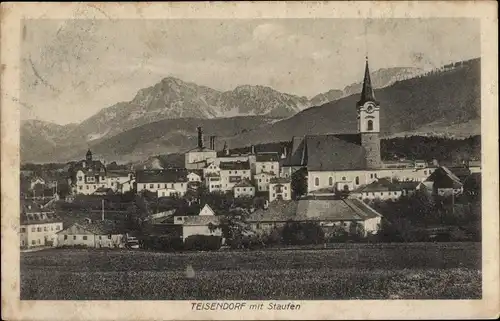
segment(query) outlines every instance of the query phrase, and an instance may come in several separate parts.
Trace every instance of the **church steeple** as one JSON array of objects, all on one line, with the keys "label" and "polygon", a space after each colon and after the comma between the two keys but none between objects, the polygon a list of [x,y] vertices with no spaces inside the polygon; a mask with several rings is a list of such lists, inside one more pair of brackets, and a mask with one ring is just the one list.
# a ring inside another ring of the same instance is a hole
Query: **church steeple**
[{"label": "church steeple", "polygon": [[90,149],[89,149],[86,154],[86,160],[90,162],[91,160],[92,162],[92,153]]},{"label": "church steeple", "polygon": [[363,82],[361,95],[357,105],[360,106],[364,105],[367,102],[373,102],[377,104],[379,104],[378,103],[375,98],[374,91],[372,86],[369,68],[368,57],[366,57],[365,70],[365,72]]}]

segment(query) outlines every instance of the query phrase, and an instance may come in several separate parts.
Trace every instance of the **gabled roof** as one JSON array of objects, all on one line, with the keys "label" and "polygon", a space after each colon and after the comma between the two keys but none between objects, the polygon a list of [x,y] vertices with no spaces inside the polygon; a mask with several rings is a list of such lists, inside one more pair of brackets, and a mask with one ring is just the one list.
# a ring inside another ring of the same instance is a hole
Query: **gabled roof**
[{"label": "gabled roof", "polygon": [[256,155],[256,162],[279,162],[280,158],[278,154],[279,153],[270,152],[268,153],[260,153]]},{"label": "gabled roof", "polygon": [[220,218],[221,217],[217,216],[205,215],[207,216],[190,216],[186,217],[184,221],[183,226],[204,226],[209,225],[209,223],[216,225],[220,223]]},{"label": "gabled roof", "polygon": [[[107,235],[111,234],[113,235],[120,234],[124,234],[124,228],[122,225],[118,224],[113,221],[109,220],[102,221],[94,221],[90,223],[86,222],[82,223],[76,223],[72,225],[83,229],[93,234],[98,235]],[[57,233],[62,233],[66,231],[72,227],[62,230]]]},{"label": "gabled roof", "polygon": [[366,192],[371,192],[392,191],[401,191],[402,188],[384,178],[383,178],[378,179],[378,180],[366,185],[362,186],[355,191],[359,193]]},{"label": "gabled roof", "polygon": [[248,161],[243,161],[245,162],[239,161],[235,161],[237,162],[221,162],[219,166],[221,170],[248,170],[250,169],[250,165]]},{"label": "gabled roof", "polygon": [[254,186],[249,180],[245,179],[242,180],[233,187],[254,187]]},{"label": "gabled roof", "polygon": [[419,181],[402,181],[398,182],[394,182],[393,184],[398,188],[406,190],[410,189],[416,189],[417,187],[420,183]]},{"label": "gabled roof", "polygon": [[291,179],[283,177],[274,177],[270,179],[270,183],[273,184],[284,184],[291,183]]},{"label": "gabled roof", "polygon": [[136,176],[136,183],[168,183],[183,182],[187,182],[187,178],[188,172],[186,169],[166,169],[162,170],[147,170],[137,171]]},{"label": "gabled roof", "polygon": [[325,171],[348,170],[366,169],[366,151],[361,145],[360,134],[342,134],[340,135],[318,135],[306,137],[306,155],[307,159],[306,163],[308,171]]},{"label": "gabled roof", "polygon": [[298,202],[296,201],[287,201],[277,200],[270,203],[267,209],[258,209],[247,218],[247,221],[251,222],[268,221],[286,221],[294,218],[296,214]]},{"label": "gabled roof", "polygon": [[434,182],[434,188],[461,188],[463,185],[461,181],[451,170],[444,166],[441,166],[434,171],[426,180],[426,182]]}]

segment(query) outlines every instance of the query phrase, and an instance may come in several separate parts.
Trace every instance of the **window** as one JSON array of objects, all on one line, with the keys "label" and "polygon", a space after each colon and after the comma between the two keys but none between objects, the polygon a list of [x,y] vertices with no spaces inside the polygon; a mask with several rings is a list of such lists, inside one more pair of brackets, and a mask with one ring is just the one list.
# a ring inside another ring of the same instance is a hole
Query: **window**
[{"label": "window", "polygon": [[317,176],[315,179],[315,185],[318,186],[319,186],[319,179]]},{"label": "window", "polygon": [[359,185],[359,177],[358,175],[355,179],[356,186],[357,185]]},{"label": "window", "polygon": [[180,183],[180,187],[182,188],[183,187],[183,183]]},{"label": "window", "polygon": [[376,193],[372,192],[372,196],[375,196],[375,194]]},{"label": "window", "polygon": [[346,179],[346,177],[342,177],[342,181],[345,181]]},{"label": "window", "polygon": [[47,227],[44,227],[44,231],[47,232],[48,231]]},{"label": "window", "polygon": [[96,185],[93,185],[93,188],[96,189]]},{"label": "window", "polygon": [[111,239],[111,234],[109,234],[108,237],[108,239]]},{"label": "window", "polygon": [[171,188],[174,188],[174,184],[172,182],[171,184]]},{"label": "window", "polygon": [[332,186],[333,184],[333,177],[329,177],[329,185]]},{"label": "window", "polygon": [[367,125],[367,130],[373,130],[373,122],[372,120],[368,120]]},{"label": "window", "polygon": [[283,187],[286,192],[287,188],[287,187],[285,186]]},{"label": "window", "polygon": [[102,236],[99,236],[99,240],[102,240]]},{"label": "window", "polygon": [[373,178],[373,174],[374,173],[370,174],[370,178]]},{"label": "window", "polygon": [[287,197],[287,193],[284,194],[285,198]]},{"label": "window", "polygon": [[76,240],[76,236],[73,236],[73,240]]},{"label": "window", "polygon": [[232,174],[232,171],[229,171],[229,174]]},{"label": "window", "polygon": [[83,240],[87,240],[87,236],[83,236]]},{"label": "window", "polygon": [[274,166],[272,165],[269,167],[272,169],[274,169]]},{"label": "window", "polygon": [[64,240],[67,240],[68,236],[66,235],[64,235]]},{"label": "window", "polygon": [[23,233],[25,233],[26,229],[24,228],[20,228],[20,232]]},{"label": "window", "polygon": [[263,182],[262,181],[262,179],[259,179],[259,183]]},{"label": "window", "polygon": [[167,188],[167,184],[165,182],[164,187],[165,188]]},{"label": "window", "polygon": [[89,186],[87,184],[86,187],[87,191],[89,188]]},{"label": "window", "polygon": [[32,240],[32,245],[35,245],[36,244],[35,240]]},{"label": "window", "polygon": [[82,190],[83,188],[83,186],[79,186],[79,189]]},{"label": "window", "polygon": [[237,171],[235,171],[235,174],[237,174]]},{"label": "window", "polygon": [[150,184],[150,188],[154,188],[154,184]]},{"label": "window", "polygon": [[374,177],[377,178],[377,174],[375,172]]},{"label": "window", "polygon": [[80,175],[78,178],[78,181],[82,181],[82,177]]},{"label": "window", "polygon": [[35,227],[32,227],[31,231],[34,232],[35,232]]},{"label": "window", "polygon": [[160,188],[160,184],[157,184],[157,188]]},{"label": "window", "polygon": [[260,229],[260,224],[258,222],[256,225],[257,230],[258,229]]},{"label": "window", "polygon": [[241,190],[238,188],[236,188],[236,191],[239,192]]},{"label": "window", "polygon": [[37,230],[37,232],[41,232],[41,227],[38,227]]},{"label": "window", "polygon": [[272,194],[274,199],[275,196],[275,193]]},{"label": "window", "polygon": [[37,240],[38,244],[42,244],[41,243],[40,239]]},{"label": "window", "polygon": [[424,170],[424,175],[427,175],[427,170]]},{"label": "window", "polygon": [[382,192],[379,194],[382,196],[385,194]]}]

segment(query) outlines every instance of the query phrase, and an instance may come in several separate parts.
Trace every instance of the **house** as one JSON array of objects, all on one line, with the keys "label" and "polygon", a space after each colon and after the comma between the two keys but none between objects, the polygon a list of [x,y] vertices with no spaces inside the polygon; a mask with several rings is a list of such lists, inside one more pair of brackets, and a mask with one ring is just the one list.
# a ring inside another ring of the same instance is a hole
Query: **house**
[{"label": "house", "polygon": [[250,166],[249,162],[242,162],[239,161],[235,162],[221,162],[219,166],[220,168],[220,183],[222,191],[229,191],[233,190],[234,186],[238,183],[244,179],[251,180],[251,175]]},{"label": "house", "polygon": [[370,75],[368,60],[365,65],[365,72],[360,97],[355,106],[357,117],[357,132],[351,133],[320,135],[308,135],[301,137],[292,137],[290,152],[286,160],[283,164],[282,176],[289,177],[300,168],[305,168],[307,172],[307,193],[326,188],[333,188],[338,191],[353,191],[364,185],[370,184],[380,178],[396,178],[400,180],[411,179],[421,181],[425,180],[433,169],[428,168],[426,162],[418,162],[413,166],[406,164],[402,166],[393,163],[387,164],[381,160],[380,143],[380,115],[383,110],[381,104],[375,97]]},{"label": "house", "polygon": [[135,178],[132,179],[124,182],[123,182],[118,185],[118,192],[122,194],[132,191],[135,189]]},{"label": "house", "polygon": [[395,181],[397,182],[393,182],[394,186],[399,189],[401,189],[403,197],[404,196],[408,196],[412,195],[417,191],[418,187],[421,182],[417,181]]},{"label": "house", "polygon": [[108,187],[107,172],[103,163],[98,160],[93,160],[92,152],[88,150],[85,160],[80,161],[70,166],[68,182],[71,187],[72,194],[85,194],[89,195],[94,193],[98,188],[103,187],[103,188]]},{"label": "house", "polygon": [[267,192],[269,189],[269,184],[271,180],[271,179],[276,176],[272,174],[267,172],[261,172],[258,174],[254,175],[254,182],[257,188],[258,193],[259,192]]},{"label": "house", "polygon": [[31,180],[30,185],[30,190],[33,190],[36,184],[37,185],[45,185],[45,180],[43,178],[39,177],[35,177]]},{"label": "house", "polygon": [[207,235],[222,236],[222,231],[220,227],[217,226],[220,224],[220,217],[212,215],[199,215],[197,216],[188,216],[183,220],[182,227],[182,236],[183,240],[192,235]]},{"label": "house", "polygon": [[385,178],[382,178],[369,184],[362,186],[351,193],[350,198],[356,198],[361,200],[368,199],[393,200],[400,198],[403,194],[402,188]]},{"label": "house", "polygon": [[108,170],[107,173],[107,187],[112,189],[112,190],[116,192],[116,191],[121,192],[123,189],[123,184],[128,183],[128,186],[125,187],[125,191],[131,190],[130,189],[130,182],[133,181],[134,177],[134,173],[133,173],[129,171]]},{"label": "house", "polygon": [[223,190],[222,189],[222,185],[220,172],[218,173],[207,173],[205,176],[205,185],[210,193]]},{"label": "house", "polygon": [[[198,143],[197,147],[192,149],[185,153],[185,168],[190,170],[193,169],[202,169],[212,160],[216,158],[217,154],[215,150],[204,146],[203,136],[203,132],[201,127],[197,127],[198,137]],[[211,140],[212,145],[213,144]]]},{"label": "house", "polygon": [[427,187],[431,190],[433,195],[448,196],[461,193],[463,192],[463,184],[459,177],[458,177],[448,168],[444,166],[440,166],[426,179]]},{"label": "house", "polygon": [[35,202],[27,200],[21,200],[20,221],[20,227],[19,231],[20,235],[20,248],[27,248],[43,246],[53,246],[56,240],[56,232],[63,229],[63,222],[53,211],[43,207],[39,204]]},{"label": "house", "polygon": [[248,179],[243,179],[243,180],[236,184],[233,189],[235,198],[244,197],[254,197],[255,195],[255,188],[252,184]]},{"label": "house", "polygon": [[274,177],[276,178],[271,178],[269,185],[269,202],[273,202],[275,200],[291,200],[291,180],[288,178],[282,178]]},{"label": "house", "polygon": [[145,191],[149,191],[154,193],[158,193],[159,197],[170,196],[175,193],[179,196],[182,196],[186,193],[188,185],[188,171],[184,169],[164,169],[160,170],[147,170],[137,171],[136,176],[137,192]]},{"label": "house", "polygon": [[101,187],[97,189],[92,195],[97,195],[101,196],[112,195],[114,194],[114,190],[111,188]]},{"label": "house", "polygon": [[382,216],[371,207],[356,199],[335,199],[330,197],[320,198],[302,199],[298,201],[282,201],[278,200],[270,203],[267,209],[259,209],[250,215],[246,220],[257,233],[267,233],[276,228],[281,228],[289,221],[305,223],[306,222],[314,222],[319,224],[327,234],[333,229],[340,227],[348,231],[353,224],[359,224],[363,229],[365,235],[378,232]]},{"label": "house", "polygon": [[57,246],[83,246],[97,248],[121,248],[125,246],[126,239],[126,235],[123,228],[114,222],[109,220],[93,221],[87,219],[84,223],[76,223],[65,229],[57,232]]},{"label": "house", "polygon": [[201,182],[202,180],[203,171],[201,170],[197,171],[193,170],[191,170],[187,176],[188,182]]},{"label": "house", "polygon": [[255,161],[255,170],[254,174],[258,174],[264,172],[270,173],[272,175],[279,175],[280,171],[279,163],[280,159],[278,153],[257,153]]}]

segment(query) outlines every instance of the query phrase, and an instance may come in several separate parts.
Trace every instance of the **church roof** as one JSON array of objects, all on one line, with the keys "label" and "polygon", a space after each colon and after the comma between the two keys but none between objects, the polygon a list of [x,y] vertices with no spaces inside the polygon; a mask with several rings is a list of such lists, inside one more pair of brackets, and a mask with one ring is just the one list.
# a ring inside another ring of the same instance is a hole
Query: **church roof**
[{"label": "church roof", "polygon": [[360,100],[358,102],[358,106],[360,106],[369,101],[370,101],[374,102],[378,104],[378,103],[375,98],[373,87],[371,82],[370,71],[369,72],[368,57],[366,60],[365,68],[365,72],[363,82],[362,91],[360,96]]},{"label": "church roof", "polygon": [[360,134],[342,134],[340,135],[322,135],[306,136],[305,146],[306,150],[305,155],[307,159],[306,163],[308,171],[325,171],[348,170],[366,169],[366,151],[361,145]]}]

